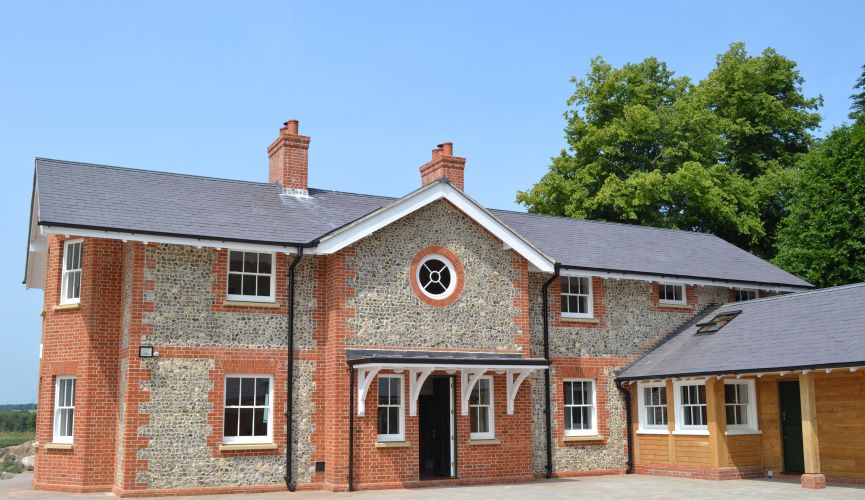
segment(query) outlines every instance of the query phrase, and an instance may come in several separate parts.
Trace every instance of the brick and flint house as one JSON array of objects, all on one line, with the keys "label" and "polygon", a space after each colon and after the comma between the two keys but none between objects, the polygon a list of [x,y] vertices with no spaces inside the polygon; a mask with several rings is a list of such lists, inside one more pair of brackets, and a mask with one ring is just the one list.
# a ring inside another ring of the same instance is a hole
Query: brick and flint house
[{"label": "brick and flint house", "polygon": [[[699,443],[681,447],[668,467],[649,467],[647,437],[640,433],[638,391],[646,377],[655,387],[664,374],[634,372],[632,385],[616,379],[617,371],[720,304],[809,289],[811,285],[712,235],[487,209],[464,193],[465,158],[455,156],[450,142],[438,146],[420,170],[420,185],[401,199],[315,189],[307,186],[309,137],[299,135],[297,121],[289,121],[269,148],[269,182],[247,182],[44,159],[36,159],[25,284],[45,291],[34,487],[70,491],[113,491],[121,496],[320,488],[332,490],[526,481],[541,477],[624,472],[630,468],[707,477],[727,474],[737,464],[700,455],[719,448]],[[776,424],[768,379],[759,379],[760,425]],[[694,400],[719,404],[721,382],[709,382]],[[654,420],[659,432],[682,409],[672,407]],[[757,459],[745,465],[742,474],[768,467]],[[687,440],[672,429],[668,441]]]}]

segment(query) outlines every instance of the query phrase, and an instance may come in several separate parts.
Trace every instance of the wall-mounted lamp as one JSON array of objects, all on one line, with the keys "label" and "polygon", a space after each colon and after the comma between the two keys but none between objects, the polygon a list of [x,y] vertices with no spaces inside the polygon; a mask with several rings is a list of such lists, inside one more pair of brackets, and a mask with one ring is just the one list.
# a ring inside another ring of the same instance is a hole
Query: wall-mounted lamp
[{"label": "wall-mounted lamp", "polygon": [[158,353],[153,346],[139,346],[139,358],[147,358],[158,357]]}]

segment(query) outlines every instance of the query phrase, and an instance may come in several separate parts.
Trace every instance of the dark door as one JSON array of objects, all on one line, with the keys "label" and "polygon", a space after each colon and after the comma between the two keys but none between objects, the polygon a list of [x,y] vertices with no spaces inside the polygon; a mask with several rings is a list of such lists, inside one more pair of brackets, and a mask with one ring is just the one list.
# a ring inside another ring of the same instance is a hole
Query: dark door
[{"label": "dark door", "polygon": [[421,478],[451,477],[451,423],[453,417],[451,413],[451,403],[450,376],[430,377],[425,383],[418,400],[419,427],[420,439],[419,449],[420,473]]},{"label": "dark door", "polygon": [[784,472],[799,473],[804,473],[804,460],[799,382],[795,381],[779,382],[782,443],[784,463]]}]

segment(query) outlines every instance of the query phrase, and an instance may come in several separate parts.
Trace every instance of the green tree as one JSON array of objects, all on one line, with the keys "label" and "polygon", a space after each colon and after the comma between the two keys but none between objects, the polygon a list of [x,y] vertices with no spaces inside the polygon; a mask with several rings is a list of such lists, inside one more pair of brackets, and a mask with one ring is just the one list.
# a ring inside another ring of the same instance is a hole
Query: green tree
[{"label": "green tree", "polygon": [[853,101],[849,118],[850,118],[859,122],[863,122],[865,118],[865,65],[863,65],[861,74],[853,88],[860,91],[850,96]]},{"label": "green tree", "polygon": [[790,202],[790,213],[782,222],[778,236],[778,255],[772,260],[775,264],[821,287],[865,281],[865,122],[861,122],[836,128],[807,155],[803,158]]},{"label": "green tree", "polygon": [[687,77],[678,77],[654,57],[616,69],[597,57],[585,79],[572,79],[576,87],[565,114],[568,148],[553,160],[549,172],[528,191],[519,192],[516,199],[533,212],[710,232],[764,255],[772,253],[775,227],[784,209],[784,200],[791,181],[787,171],[812,142],[808,131],[819,124],[819,116],[812,111],[820,105],[820,98],[806,99],[801,92],[802,78],[795,69],[795,63],[767,48],[760,57],[748,56],[742,44],[733,44],[725,54],[718,56],[716,68],[696,86]]}]

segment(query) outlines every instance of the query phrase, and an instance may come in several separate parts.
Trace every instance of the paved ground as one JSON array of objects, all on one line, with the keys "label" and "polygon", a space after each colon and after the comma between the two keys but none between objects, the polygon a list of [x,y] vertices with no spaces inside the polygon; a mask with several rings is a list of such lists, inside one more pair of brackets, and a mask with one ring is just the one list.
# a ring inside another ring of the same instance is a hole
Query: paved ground
[{"label": "paved ground", "polygon": [[[800,498],[815,499],[865,499],[865,486],[831,486],[824,490],[805,490],[796,482],[766,480],[712,481],[668,478],[636,475],[623,476],[619,475],[550,480],[518,485],[484,486],[355,492],[350,494],[339,494],[323,492],[308,492],[205,496],[196,498],[207,500],[283,500],[370,499],[432,499],[445,498],[452,500],[485,498],[525,500],[536,499],[546,500],[567,499],[578,497],[597,499],[623,498],[664,499],[685,498],[689,500],[702,499],[736,498],[787,499]],[[0,481],[0,499],[87,500],[115,498],[112,494],[71,494],[33,491],[30,485],[32,474],[26,472],[11,479]],[[166,497],[170,500],[196,497]]]}]

